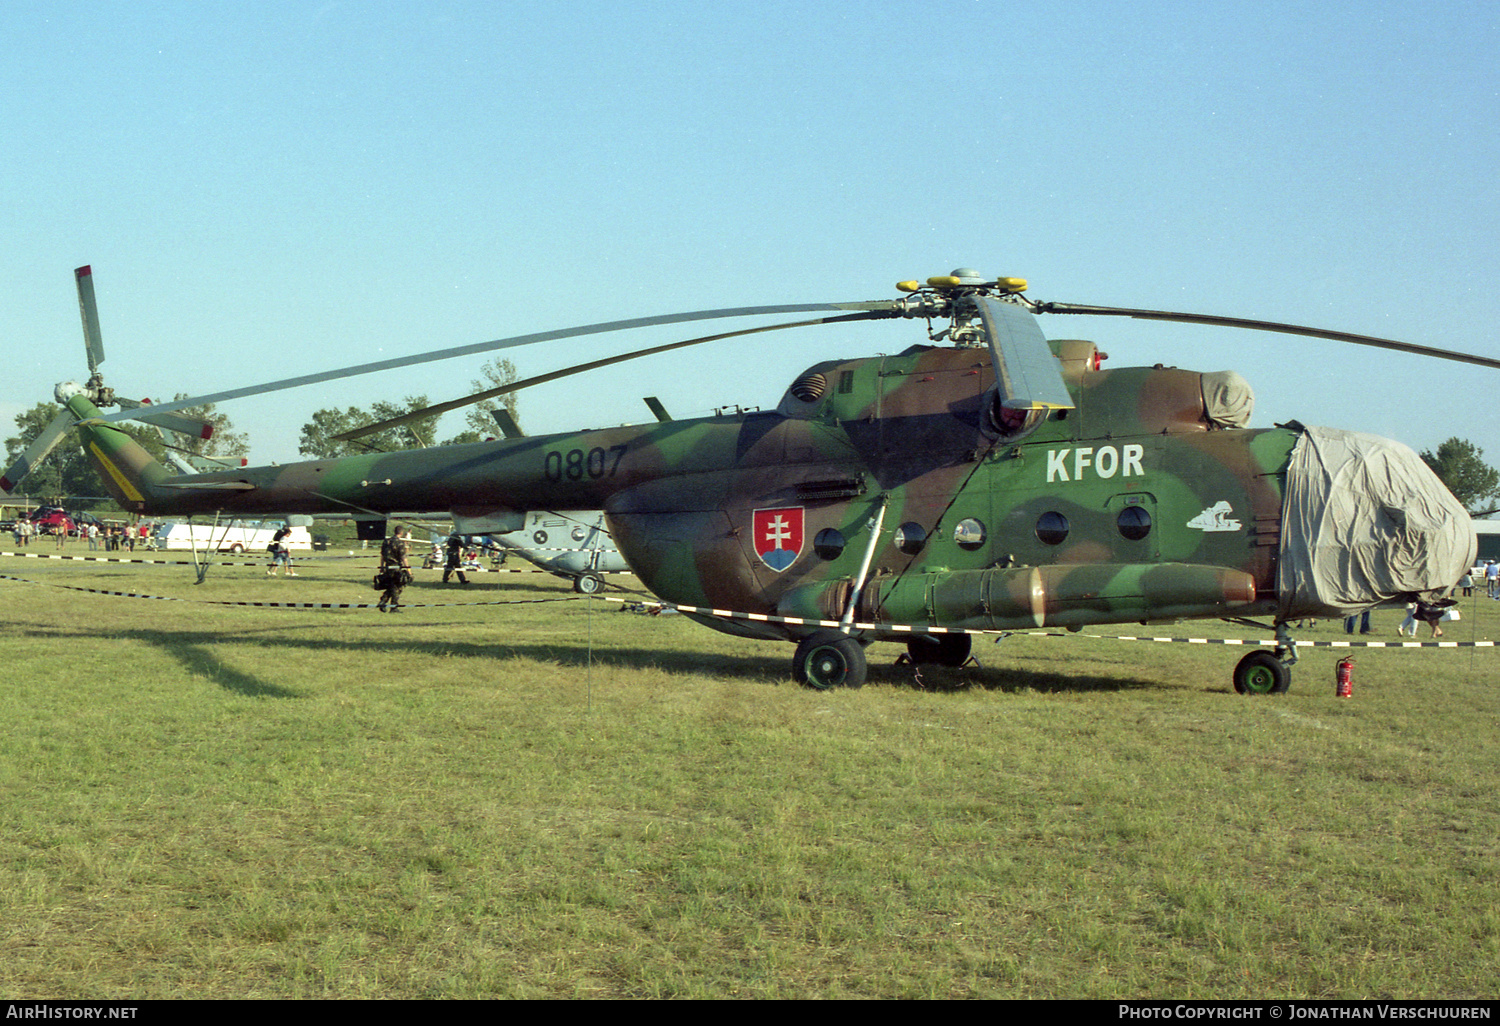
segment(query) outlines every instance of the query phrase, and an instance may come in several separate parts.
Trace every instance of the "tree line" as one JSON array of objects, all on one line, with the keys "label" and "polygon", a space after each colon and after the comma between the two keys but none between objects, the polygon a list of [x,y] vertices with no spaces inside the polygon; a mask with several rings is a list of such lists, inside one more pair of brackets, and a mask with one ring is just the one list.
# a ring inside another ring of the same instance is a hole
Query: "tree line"
[{"label": "tree line", "polygon": [[[408,396],[400,402],[378,401],[367,407],[328,408],[317,410],[302,428],[299,444],[299,453],[314,459],[327,459],[373,451],[390,451],[438,445],[463,444],[482,441],[498,434],[492,411],[503,408],[518,425],[519,405],[516,393],[510,392],[499,397],[481,401],[465,409],[466,430],[446,439],[435,438],[439,416],[428,417],[348,441],[336,440],[334,435],[378,423],[424,408],[430,404],[427,395]],[[477,393],[512,384],[517,380],[517,372],[511,360],[497,358],[481,368],[485,380],[471,380],[472,391]]]}]

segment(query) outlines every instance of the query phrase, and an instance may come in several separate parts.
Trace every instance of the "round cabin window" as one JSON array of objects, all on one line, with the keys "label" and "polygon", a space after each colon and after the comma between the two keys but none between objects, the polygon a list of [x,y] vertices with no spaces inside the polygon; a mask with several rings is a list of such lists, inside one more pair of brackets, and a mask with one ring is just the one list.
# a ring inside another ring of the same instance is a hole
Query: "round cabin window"
[{"label": "round cabin window", "polygon": [[954,530],[954,541],[961,548],[967,551],[973,551],[981,547],[985,540],[985,529],[983,524],[975,518],[966,518],[958,523]]},{"label": "round cabin window", "polygon": [[814,540],[814,550],[817,556],[825,560],[832,560],[841,555],[847,542],[839,530],[832,528],[825,528],[818,533]]},{"label": "round cabin window", "polygon": [[1063,514],[1053,511],[1048,511],[1039,517],[1036,526],[1036,537],[1045,544],[1053,546],[1059,545],[1065,541],[1070,531],[1070,525],[1068,520]]}]

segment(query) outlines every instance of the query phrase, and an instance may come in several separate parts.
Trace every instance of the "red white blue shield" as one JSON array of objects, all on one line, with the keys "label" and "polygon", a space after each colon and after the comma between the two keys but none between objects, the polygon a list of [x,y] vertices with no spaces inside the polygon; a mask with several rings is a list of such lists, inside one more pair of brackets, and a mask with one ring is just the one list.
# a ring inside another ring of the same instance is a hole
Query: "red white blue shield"
[{"label": "red white blue shield", "polygon": [[796,560],[802,549],[804,532],[803,507],[756,509],[753,515],[754,548],[758,556],[767,566],[779,572],[785,570]]}]

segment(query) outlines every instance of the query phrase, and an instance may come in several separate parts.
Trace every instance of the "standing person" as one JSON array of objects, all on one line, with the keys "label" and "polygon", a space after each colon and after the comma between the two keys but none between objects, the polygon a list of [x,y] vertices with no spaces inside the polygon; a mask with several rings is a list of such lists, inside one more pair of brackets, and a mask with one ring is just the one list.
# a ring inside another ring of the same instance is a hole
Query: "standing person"
[{"label": "standing person", "polygon": [[461,585],[465,585],[469,583],[461,565],[463,554],[463,539],[456,533],[452,533],[447,540],[445,550],[446,554],[444,570],[442,580],[444,584],[448,583],[451,575],[456,573]]},{"label": "standing person", "polygon": [[289,537],[292,531],[289,526],[284,525],[274,533],[270,547],[271,561],[267,573],[274,576],[278,563],[282,566],[286,576],[297,576],[290,563],[290,544]]},{"label": "standing person", "polygon": [[1485,571],[1488,597],[1493,599],[1500,596],[1500,575],[1500,565],[1492,559],[1487,561]]},{"label": "standing person", "polygon": [[[1453,600],[1440,600],[1430,603],[1418,600],[1414,614],[1414,620],[1430,624],[1433,638],[1441,637],[1443,633],[1439,626],[1440,621],[1445,618],[1449,610],[1454,604]],[[1413,625],[1413,637],[1416,633],[1416,627]]]},{"label": "standing person", "polygon": [[392,536],[382,543],[381,554],[381,579],[385,589],[378,606],[379,611],[399,612],[401,606],[399,600],[401,592],[411,578],[409,559],[409,528],[399,526]]},{"label": "standing person", "polygon": [[1417,605],[1414,601],[1406,604],[1404,620],[1398,625],[1398,635],[1404,636],[1409,632],[1413,638],[1416,634],[1416,615]]}]

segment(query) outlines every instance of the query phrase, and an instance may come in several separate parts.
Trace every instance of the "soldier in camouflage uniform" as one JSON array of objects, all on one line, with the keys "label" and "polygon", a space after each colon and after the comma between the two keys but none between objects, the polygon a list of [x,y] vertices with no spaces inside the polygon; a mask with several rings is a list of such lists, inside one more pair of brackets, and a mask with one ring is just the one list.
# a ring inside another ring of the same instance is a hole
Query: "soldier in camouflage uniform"
[{"label": "soldier in camouflage uniform", "polygon": [[386,586],[378,605],[380,611],[398,612],[401,608],[399,599],[406,582],[410,578],[409,549],[409,529],[399,526],[392,536],[382,543],[381,556],[381,570]]},{"label": "soldier in camouflage uniform", "polygon": [[468,585],[468,580],[462,567],[463,549],[463,538],[455,532],[447,540],[445,548],[446,553],[445,566],[442,579],[444,584],[449,583],[450,578],[455,572],[461,585]]}]

